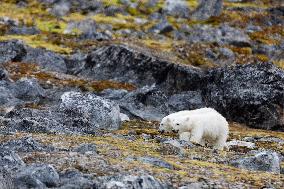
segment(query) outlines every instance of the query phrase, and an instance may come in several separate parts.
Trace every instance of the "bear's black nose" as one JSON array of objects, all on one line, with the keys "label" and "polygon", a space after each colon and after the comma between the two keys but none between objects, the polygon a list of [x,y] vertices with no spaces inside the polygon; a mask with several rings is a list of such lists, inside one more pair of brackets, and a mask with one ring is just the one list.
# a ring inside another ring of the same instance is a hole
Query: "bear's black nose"
[{"label": "bear's black nose", "polygon": [[178,133],[178,130],[172,129],[173,134],[174,133]]},{"label": "bear's black nose", "polygon": [[162,135],[165,131],[166,130],[159,130],[159,131]]}]

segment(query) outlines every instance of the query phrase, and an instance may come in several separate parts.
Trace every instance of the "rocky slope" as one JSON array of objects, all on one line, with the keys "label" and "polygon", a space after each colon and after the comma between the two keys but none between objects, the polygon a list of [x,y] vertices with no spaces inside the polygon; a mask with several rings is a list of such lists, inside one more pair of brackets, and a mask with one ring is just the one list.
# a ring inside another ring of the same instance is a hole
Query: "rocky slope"
[{"label": "rocky slope", "polygon": [[[264,1],[254,0],[246,1],[220,0],[208,1],[158,0],[133,1],[123,0],[104,1],[86,0],[69,1],[61,0],[27,0],[23,1],[3,0],[0,10],[0,188],[133,188],[137,189],[164,188],[284,188],[284,150],[284,73],[283,68],[284,40],[283,25],[284,15],[282,2],[270,0]],[[229,151],[217,151],[180,140],[173,134],[162,134],[157,131],[159,120],[170,113],[186,109],[193,109],[212,106],[230,121]]]}]

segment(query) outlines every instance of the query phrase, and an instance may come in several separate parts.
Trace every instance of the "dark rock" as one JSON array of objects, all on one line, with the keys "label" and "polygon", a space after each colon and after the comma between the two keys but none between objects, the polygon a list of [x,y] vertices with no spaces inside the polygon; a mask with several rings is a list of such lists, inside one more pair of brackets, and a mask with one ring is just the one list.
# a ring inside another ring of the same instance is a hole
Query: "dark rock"
[{"label": "dark rock", "polygon": [[83,70],[78,75],[91,78],[97,80],[113,80],[121,82],[130,83],[134,84],[139,87],[142,87],[148,85],[158,85],[170,93],[175,93],[181,91],[192,90],[196,90],[202,87],[202,81],[203,73],[200,69],[188,66],[176,64],[164,61],[157,57],[153,56],[149,53],[132,49],[126,46],[120,45],[113,45],[109,46],[104,46],[93,51],[88,55],[86,64]]},{"label": "dark rock", "polygon": [[205,0],[201,0],[198,6],[192,15],[192,19],[193,18],[197,20],[205,20],[213,16],[219,16],[221,14],[223,7],[223,0],[209,0],[211,1]]},{"label": "dark rock", "polygon": [[204,98],[208,106],[214,107],[227,118],[238,122],[245,123],[254,128],[271,129],[283,129],[284,122],[283,117],[284,87],[284,71],[278,68],[271,63],[265,63],[259,64],[236,65],[238,66],[213,69],[208,73],[207,85]]},{"label": "dark rock", "polygon": [[18,99],[14,96],[13,87],[13,86],[10,82],[2,81],[4,80],[0,81],[0,102],[1,112],[8,112],[8,109],[17,105],[23,104],[23,101],[22,101]]},{"label": "dark rock", "polygon": [[137,158],[137,160],[142,162],[145,163],[152,164],[152,165],[164,168],[170,169],[174,169],[173,165],[170,164],[160,159],[153,157],[141,157]]},{"label": "dark rock", "polygon": [[19,188],[37,188],[54,187],[58,185],[59,181],[59,176],[57,172],[53,167],[53,166],[46,164],[33,164],[23,168],[16,175],[15,181],[15,185],[19,186]]},{"label": "dark rock", "polygon": [[135,91],[129,93],[122,98],[119,102],[120,107],[129,114],[135,117],[146,120],[156,120],[158,121],[169,113],[169,109],[167,103],[167,96],[160,91],[156,89],[153,87],[143,87],[145,88],[138,89]]},{"label": "dark rock", "polygon": [[156,25],[154,25],[151,29],[150,27],[149,32],[154,33],[160,34],[164,34],[170,32],[174,30],[173,26],[165,19],[162,19],[161,22],[160,22]]},{"label": "dark rock", "polygon": [[4,41],[0,42],[0,64],[3,63],[12,62],[10,61],[16,62],[20,62],[26,54],[26,50],[25,47],[22,42],[14,40],[12,41]]},{"label": "dark rock", "polygon": [[97,149],[95,144],[82,144],[80,145],[74,149],[74,151],[84,154],[89,152],[95,154],[97,154]]},{"label": "dark rock", "polygon": [[189,14],[190,10],[186,1],[184,0],[166,0],[165,3],[165,12],[169,15],[184,18],[189,18]]},{"label": "dark rock", "polygon": [[61,55],[54,53],[54,52],[39,48],[29,48],[31,47],[27,48],[27,52],[26,56],[22,59],[22,62],[29,63],[33,63],[38,65],[44,70],[49,71],[53,71],[57,72],[66,73],[67,71],[66,65],[64,59]]},{"label": "dark rock", "polygon": [[13,26],[12,28],[11,26],[7,32],[8,35],[35,35],[40,33],[40,30],[35,27],[28,27],[24,26],[20,27]]},{"label": "dark rock", "polygon": [[25,166],[25,164],[19,156],[14,152],[10,150],[3,148],[0,147],[0,167],[7,170],[16,170],[22,167],[23,166]]},{"label": "dark rock", "polygon": [[1,144],[1,147],[7,149],[12,150],[18,152],[27,152],[44,151],[48,151],[46,152],[54,151],[54,147],[44,145],[38,142],[31,137],[24,137],[24,138],[13,140],[11,140]]},{"label": "dark rock", "polygon": [[59,182],[60,187],[58,188],[63,189],[71,189],[69,188],[76,189],[83,189],[92,188],[93,184],[92,178],[90,178],[84,175],[78,171],[76,170],[68,170],[60,174],[60,184]]},{"label": "dark rock", "polygon": [[14,94],[16,98],[26,101],[38,102],[39,100],[45,96],[45,92],[43,88],[38,84],[37,80],[33,78],[31,79],[26,78],[22,78],[15,83]]},{"label": "dark rock", "polygon": [[173,188],[173,187],[160,181],[156,179],[152,176],[147,174],[143,174],[138,176],[137,175],[125,174],[120,174],[116,175],[108,176],[96,178],[93,188],[98,189],[110,188],[123,189],[169,189]]},{"label": "dark rock", "polygon": [[196,109],[200,108],[205,107],[205,103],[204,103],[202,98],[201,91],[189,91],[178,94],[172,95],[169,99],[168,101],[169,107],[173,112],[175,112],[183,110],[189,110]]},{"label": "dark rock", "polygon": [[84,67],[86,63],[86,56],[87,58],[86,54],[84,54],[80,52],[75,52],[77,53],[73,54],[69,57],[65,59],[66,65],[68,72],[66,73],[76,75],[83,70]]},{"label": "dark rock", "polygon": [[72,118],[72,122],[78,121],[78,125],[81,122],[88,122],[89,126],[98,129],[114,130],[119,128],[121,123],[120,116],[120,110],[118,106],[113,102],[92,94],[86,94],[84,95],[78,92],[65,92],[61,97],[60,111],[67,115],[68,117]]},{"label": "dark rock", "polygon": [[255,156],[242,158],[235,160],[231,161],[231,165],[232,165],[239,168],[257,171],[265,171],[269,172],[280,173],[280,162],[277,153],[273,152],[264,151],[257,154]]}]

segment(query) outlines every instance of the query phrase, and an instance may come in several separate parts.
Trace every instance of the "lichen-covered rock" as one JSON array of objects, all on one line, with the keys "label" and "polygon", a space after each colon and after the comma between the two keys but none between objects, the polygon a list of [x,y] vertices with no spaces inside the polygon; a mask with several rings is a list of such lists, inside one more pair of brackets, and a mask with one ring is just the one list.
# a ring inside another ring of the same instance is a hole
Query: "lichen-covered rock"
[{"label": "lichen-covered rock", "polygon": [[4,41],[0,42],[0,64],[2,63],[6,63],[12,61],[16,61],[14,62],[21,61],[26,54],[26,50],[25,47],[22,42],[15,40],[11,41]]},{"label": "lichen-covered rock", "polygon": [[254,156],[250,157],[241,158],[236,160],[231,161],[231,165],[232,165],[236,167],[250,170],[259,171],[264,171],[271,172],[280,173],[280,160],[277,154],[278,153],[273,152],[266,151],[255,154]]},{"label": "lichen-covered rock", "polygon": [[75,151],[83,154],[87,153],[90,153],[97,154],[97,148],[95,144],[82,144],[80,145],[73,150]]},{"label": "lichen-covered rock", "polygon": [[164,34],[170,32],[174,30],[173,26],[165,19],[162,19],[161,22],[160,22],[151,28],[150,27],[149,32],[151,32],[159,34]]},{"label": "lichen-covered rock", "polygon": [[20,189],[27,188],[44,188],[48,187],[48,188],[57,186],[59,182],[59,176],[57,172],[53,166],[46,164],[33,164],[23,168],[16,174],[15,181],[14,180],[16,187]]},{"label": "lichen-covered rock", "polygon": [[226,118],[243,123],[245,123],[254,128],[271,129],[279,129],[283,130],[284,121],[283,116],[284,88],[284,71],[278,68],[274,65],[270,63],[266,63],[262,64],[254,64],[240,65],[226,68],[219,68],[209,71],[207,83],[208,83],[204,92],[204,97],[207,101],[207,105],[214,107],[223,114]]},{"label": "lichen-covered rock", "polygon": [[60,111],[63,112],[74,121],[78,122],[78,124],[81,122],[88,122],[90,127],[97,128],[97,129],[114,130],[119,128],[121,123],[120,116],[120,110],[118,105],[113,102],[93,94],[84,94],[77,92],[65,92],[61,97]]},{"label": "lichen-covered rock", "polygon": [[153,157],[149,157],[147,156],[145,157],[138,157],[137,160],[142,162],[145,163],[152,164],[152,165],[164,168],[170,169],[174,169],[173,165],[171,165],[171,164],[164,161],[158,158]]},{"label": "lichen-covered rock", "polygon": [[7,32],[8,35],[35,35],[40,33],[40,29],[39,31],[36,27],[28,27],[24,26],[20,27],[12,26],[14,27],[10,27],[10,28]]},{"label": "lichen-covered rock", "polygon": [[147,174],[143,174],[138,176],[135,175],[119,174],[117,175],[116,175],[101,177],[95,180],[94,188],[99,189],[105,189],[103,188],[111,189],[115,188],[120,189],[169,189],[174,188],[167,184],[163,183],[156,179],[152,176]]}]

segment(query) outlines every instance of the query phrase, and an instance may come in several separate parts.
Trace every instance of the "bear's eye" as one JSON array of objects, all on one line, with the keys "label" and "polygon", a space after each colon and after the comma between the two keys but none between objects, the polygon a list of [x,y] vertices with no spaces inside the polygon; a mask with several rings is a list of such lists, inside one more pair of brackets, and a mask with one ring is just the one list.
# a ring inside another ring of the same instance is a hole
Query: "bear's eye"
[{"label": "bear's eye", "polygon": [[180,124],[179,123],[175,124],[179,126]]},{"label": "bear's eye", "polygon": [[163,126],[163,124],[159,124],[162,126]]}]

